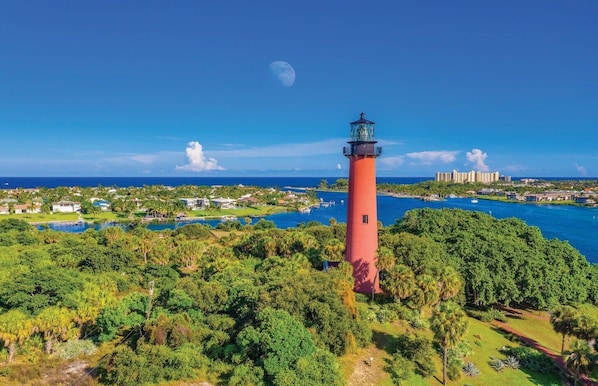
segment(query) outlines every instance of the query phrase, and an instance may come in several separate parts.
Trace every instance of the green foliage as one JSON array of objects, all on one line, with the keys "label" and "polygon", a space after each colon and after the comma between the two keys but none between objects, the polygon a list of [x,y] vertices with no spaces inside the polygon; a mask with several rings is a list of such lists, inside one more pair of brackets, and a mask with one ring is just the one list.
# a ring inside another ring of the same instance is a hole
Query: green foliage
[{"label": "green foliage", "polygon": [[207,225],[199,224],[188,224],[178,228],[174,232],[175,237],[179,235],[183,236],[185,239],[208,240],[211,236],[211,226]]},{"label": "green foliage", "polygon": [[260,386],[264,385],[264,372],[263,368],[259,366],[256,366],[251,362],[247,363],[243,363],[235,366],[232,374],[229,378],[228,383],[229,386],[248,386],[246,385]]},{"label": "green foliage", "polygon": [[317,350],[308,330],[304,326],[285,311],[270,308],[266,308],[257,314],[257,327],[249,326],[242,330],[237,337],[237,343],[245,355],[257,364],[262,366],[268,378],[272,381],[288,370],[294,370],[299,358],[308,356]]},{"label": "green foliage", "polygon": [[406,334],[398,336],[397,347],[397,354],[414,363],[414,372],[422,376],[427,377],[433,375],[436,370],[433,362],[429,359],[437,354],[436,353],[430,340],[423,336],[415,334]]},{"label": "green foliage", "polygon": [[103,342],[112,340],[120,332],[135,326],[142,324],[145,318],[148,307],[149,301],[148,297],[136,292],[135,291],[115,304],[105,307],[100,313],[96,321],[98,332],[98,341]]},{"label": "green foliage", "polygon": [[412,361],[404,357],[401,353],[397,352],[398,353],[393,354],[392,359],[390,365],[390,372],[392,379],[395,383],[395,384],[400,385],[404,381],[410,378],[414,372],[415,369],[414,364]]},{"label": "green foliage", "polygon": [[263,230],[267,229],[276,228],[276,223],[275,225],[274,221],[268,220],[263,219],[265,218],[260,218],[254,225],[254,230]]},{"label": "green foliage", "polygon": [[507,322],[506,315],[501,311],[493,308],[485,309],[487,310],[481,309],[477,309],[471,308],[467,310],[467,314],[472,317],[477,319],[483,322],[488,323],[492,322],[493,320],[497,320],[503,322]]},{"label": "green foliage", "polygon": [[11,218],[9,219],[4,219],[0,220],[0,233],[6,233],[11,231],[20,232],[26,232],[34,230],[34,227],[26,221],[18,219]]},{"label": "green foliage", "polygon": [[[440,258],[458,271],[464,282],[464,294],[468,303],[478,305],[488,305],[498,302],[506,304],[515,303],[524,303],[540,309],[571,302],[583,302],[592,297],[596,286],[590,283],[589,278],[593,270],[585,258],[566,242],[544,239],[538,228],[528,226],[522,221],[514,218],[496,219],[483,213],[454,209],[439,210],[425,208],[408,211],[403,218],[390,228],[390,235],[384,235],[380,240],[392,243],[400,236],[407,242],[415,236],[422,240],[431,239],[442,247],[443,253],[434,258],[426,249],[414,246],[415,242],[409,243],[409,248],[402,247],[394,252],[414,271],[436,269]],[[423,262],[413,260],[415,256],[423,257]],[[405,255],[404,250],[410,251],[410,255]]]},{"label": "green foliage", "polygon": [[[101,382],[112,384],[155,384],[187,379],[218,379],[221,383],[264,385],[268,384],[343,385],[336,356],[370,344],[373,335],[367,320],[386,323],[402,319],[423,330],[429,325],[420,312],[422,305],[446,307],[447,300],[484,306],[498,302],[519,302],[553,311],[559,302],[597,301],[598,271],[564,242],[544,239],[538,230],[514,219],[498,220],[481,213],[452,210],[423,210],[410,211],[394,226],[380,229],[381,284],[390,296],[378,295],[379,304],[371,304],[367,312],[357,312],[356,298],[369,303],[369,298],[352,292],[352,270],[347,262],[325,272],[320,271],[323,259],[342,259],[346,226],[331,220],[329,227],[315,222],[285,231],[264,223],[249,227],[236,222],[223,223],[220,229],[236,230],[216,241],[209,227],[195,224],[156,234],[141,228],[128,232],[118,229],[69,234],[34,229],[23,222],[0,221],[0,247],[0,283],[0,325],[14,318],[22,328],[16,337],[13,326],[0,331],[4,344],[19,355],[26,355],[34,362],[47,342],[54,343],[53,350],[66,358],[82,354],[94,346],[71,339],[76,335],[89,333],[101,343],[118,338],[120,343],[101,367]],[[390,371],[396,383],[414,373],[430,377],[435,371],[431,358],[439,354],[423,335],[400,335]],[[576,305],[578,316],[566,322],[574,326],[563,334],[589,338],[595,334],[597,323],[590,306]],[[471,350],[462,343],[443,340],[438,334],[437,342],[448,347],[447,378],[457,380],[462,374],[461,365]],[[483,320],[505,320],[503,312],[491,309],[472,313]],[[149,288],[155,288],[150,306]],[[460,325],[454,318],[448,327]],[[535,372],[543,367],[531,365]],[[10,349],[4,349],[6,360]]]},{"label": "green foliage", "polygon": [[519,346],[517,347],[508,347],[503,351],[507,356],[511,356],[519,360],[520,365],[525,369],[539,373],[547,373],[553,370],[554,365],[551,359],[543,353],[529,346]]},{"label": "green foliage", "polygon": [[[67,295],[82,288],[83,283],[78,272],[65,269],[61,269],[51,264],[41,264],[31,263],[34,265],[29,267],[25,266],[14,267],[10,270],[19,274],[9,279],[9,282],[1,283],[0,288],[0,307],[7,309],[18,308],[31,315],[35,315],[40,312],[43,308],[54,305],[67,303]],[[23,259],[27,262],[27,257]]]}]

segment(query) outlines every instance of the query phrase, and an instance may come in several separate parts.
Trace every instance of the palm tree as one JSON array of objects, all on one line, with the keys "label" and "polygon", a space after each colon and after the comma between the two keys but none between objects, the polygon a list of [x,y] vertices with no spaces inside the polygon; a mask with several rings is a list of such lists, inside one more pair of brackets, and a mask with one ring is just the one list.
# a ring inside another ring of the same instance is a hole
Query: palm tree
[{"label": "palm tree", "polygon": [[571,306],[561,305],[554,309],[551,314],[550,321],[555,332],[562,334],[561,354],[564,354],[565,340],[567,335],[572,335],[576,327],[577,322],[576,321],[579,316],[578,310]]},{"label": "palm tree", "polygon": [[13,360],[16,350],[17,344],[22,344],[26,339],[30,337],[33,332],[33,327],[32,320],[27,317],[23,312],[17,309],[13,309],[0,315],[0,339],[8,349],[8,357],[7,359],[9,363]]},{"label": "palm tree", "polygon": [[387,272],[396,264],[396,260],[392,251],[390,248],[383,246],[376,251],[376,265],[377,269],[381,272]]},{"label": "palm tree", "polygon": [[587,342],[583,340],[578,339],[572,342],[570,353],[566,356],[566,367],[574,371],[576,385],[583,374],[588,374],[596,363],[596,358]]},{"label": "palm tree", "polygon": [[342,261],[345,250],[345,244],[337,239],[330,239],[324,247],[324,254],[329,261]]},{"label": "palm tree", "polygon": [[439,288],[439,294],[440,300],[444,301],[449,299],[457,295],[462,287],[462,283],[460,278],[456,270],[451,266],[445,266],[440,273],[438,282]]},{"label": "palm tree", "polygon": [[398,302],[410,296],[414,291],[416,287],[415,276],[412,270],[407,266],[403,264],[397,264],[391,268],[385,278],[380,283],[382,288],[397,299]]},{"label": "palm tree", "polygon": [[52,352],[52,347],[54,342],[60,340],[66,340],[72,332],[74,326],[73,319],[73,312],[66,308],[57,306],[50,306],[43,309],[37,316],[35,322],[35,328],[44,335],[45,343],[45,350],[48,355]]},{"label": "palm tree", "polygon": [[448,350],[456,346],[461,340],[467,331],[468,327],[468,323],[465,312],[454,302],[444,302],[434,311],[431,319],[431,323],[430,327],[434,333],[434,340],[442,347],[443,353],[443,379],[442,383],[446,385],[447,371]]},{"label": "palm tree", "polygon": [[433,305],[439,302],[439,282],[435,278],[430,275],[426,274],[421,274],[416,277],[416,283],[418,287],[422,290],[424,297],[424,305]]}]

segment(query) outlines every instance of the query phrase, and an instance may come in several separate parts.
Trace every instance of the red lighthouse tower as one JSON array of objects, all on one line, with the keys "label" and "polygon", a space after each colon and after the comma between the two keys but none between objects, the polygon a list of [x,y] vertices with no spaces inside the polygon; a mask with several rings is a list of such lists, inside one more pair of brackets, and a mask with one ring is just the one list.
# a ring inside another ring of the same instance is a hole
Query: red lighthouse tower
[{"label": "red lighthouse tower", "polygon": [[345,259],[353,265],[353,275],[355,280],[354,291],[362,293],[372,293],[379,292],[379,284],[377,280],[377,270],[375,265],[376,253],[378,246],[376,185],[375,160],[381,153],[381,147],[375,146],[374,133],[374,122],[366,120],[362,112],[359,119],[350,123],[350,134],[349,147],[343,147],[343,153],[349,160],[349,179]]}]

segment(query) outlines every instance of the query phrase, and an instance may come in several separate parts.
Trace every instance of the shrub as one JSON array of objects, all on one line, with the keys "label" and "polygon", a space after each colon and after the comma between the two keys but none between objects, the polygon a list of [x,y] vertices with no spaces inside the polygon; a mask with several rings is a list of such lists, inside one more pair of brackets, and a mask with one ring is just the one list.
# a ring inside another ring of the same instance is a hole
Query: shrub
[{"label": "shrub", "polygon": [[504,351],[507,356],[511,356],[519,360],[520,366],[532,371],[541,373],[553,371],[554,367],[553,361],[547,356],[541,352],[533,348],[526,346],[521,346],[517,347],[510,347],[505,350]]},{"label": "shrub", "polygon": [[78,357],[84,355],[89,355],[96,351],[97,347],[89,340],[84,340],[75,339],[65,342],[56,344],[54,347],[54,352],[61,358],[66,360],[70,360]]},{"label": "shrub", "polygon": [[483,322],[488,323],[492,322],[493,320],[497,320],[503,322],[507,322],[506,315],[502,311],[495,309],[490,309],[485,311],[483,310],[473,310],[471,309],[467,311],[470,316]]},{"label": "shrub", "polygon": [[496,371],[498,372],[502,372],[506,367],[504,362],[502,360],[498,359],[490,362],[490,366]]},{"label": "shrub", "polygon": [[382,308],[378,310],[377,317],[378,321],[381,323],[389,323],[393,322],[397,319],[397,315],[393,310],[386,306],[383,306]]},{"label": "shrub", "polygon": [[504,362],[505,366],[506,366],[512,369],[519,369],[520,365],[520,363],[518,359],[516,357],[512,356],[507,356],[506,360]]},{"label": "shrub", "polygon": [[460,379],[462,375],[462,366],[455,362],[454,362],[450,364],[449,365],[447,369],[447,375],[448,379],[452,381],[456,381]]},{"label": "shrub", "polygon": [[463,372],[467,375],[472,377],[476,377],[480,375],[481,372],[480,371],[472,362],[467,362],[463,367]]},{"label": "shrub", "polygon": [[409,321],[409,323],[413,328],[421,330],[428,328],[428,323],[425,319],[421,318],[418,314],[418,316],[413,316]]},{"label": "shrub", "polygon": [[488,311],[488,312],[493,319],[501,322],[506,323],[507,321],[506,315],[501,311],[496,309],[492,309]]}]

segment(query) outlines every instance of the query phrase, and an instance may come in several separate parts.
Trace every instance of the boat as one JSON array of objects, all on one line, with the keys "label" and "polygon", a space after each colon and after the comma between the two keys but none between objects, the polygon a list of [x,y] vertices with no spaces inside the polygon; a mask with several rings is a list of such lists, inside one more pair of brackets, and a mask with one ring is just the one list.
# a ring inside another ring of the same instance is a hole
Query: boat
[{"label": "boat", "polygon": [[304,208],[300,208],[299,211],[300,213],[305,214],[309,214],[311,211],[312,210],[308,207]]},{"label": "boat", "polygon": [[471,201],[471,203],[478,203],[478,200],[475,198],[474,197]]}]

